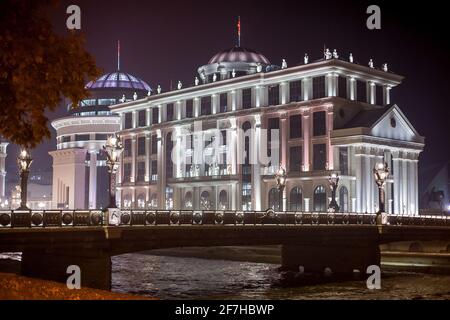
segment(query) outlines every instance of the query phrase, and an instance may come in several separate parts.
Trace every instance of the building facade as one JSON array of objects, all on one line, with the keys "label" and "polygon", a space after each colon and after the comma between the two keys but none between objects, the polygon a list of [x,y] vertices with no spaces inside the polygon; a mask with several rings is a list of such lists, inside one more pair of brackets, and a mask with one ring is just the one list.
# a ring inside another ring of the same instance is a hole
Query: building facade
[{"label": "building facade", "polygon": [[[160,92],[142,99],[114,105],[109,108],[120,117],[120,133],[124,147],[118,178],[117,204],[125,208],[249,210],[280,209],[295,211],[327,211],[331,195],[328,178],[333,171],[341,176],[336,197],[341,211],[374,213],[378,210],[378,190],[371,172],[377,162],[383,161],[388,164],[390,172],[386,185],[386,210],[391,213],[418,213],[418,194],[417,167],[419,155],[424,146],[424,138],[418,134],[398,106],[391,102],[391,90],[401,83],[403,77],[387,71],[386,65],[382,70],[327,56],[320,60],[291,67],[284,61],[281,67],[273,66],[265,56],[252,50],[237,47],[217,54],[204,66],[200,67],[194,86],[169,92]],[[283,194],[279,194],[274,175],[280,166],[286,169],[287,179]]]},{"label": "building facade", "polygon": [[8,143],[4,141],[3,141],[0,136],[0,202],[3,202],[5,198],[6,186],[6,164],[5,164],[7,153],[7,149]]},{"label": "building facade", "polygon": [[52,121],[52,126],[56,130],[57,142],[57,150],[49,153],[53,158],[52,208],[87,209],[100,209],[106,207],[109,201],[109,193],[108,174],[106,164],[106,155],[103,150],[107,137],[117,132],[120,128],[119,124],[120,118],[111,112],[109,106],[116,103],[134,100],[145,97],[151,89],[145,82],[129,74],[119,71],[103,75],[95,81],[89,82],[86,86],[90,94],[89,98],[81,101],[78,107],[68,106],[68,116]]}]

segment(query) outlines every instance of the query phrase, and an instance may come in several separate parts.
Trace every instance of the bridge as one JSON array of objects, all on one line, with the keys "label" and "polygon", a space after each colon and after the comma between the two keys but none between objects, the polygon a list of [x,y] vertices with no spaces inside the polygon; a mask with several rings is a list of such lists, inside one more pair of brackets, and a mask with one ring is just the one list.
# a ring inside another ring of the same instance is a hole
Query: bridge
[{"label": "bridge", "polygon": [[22,252],[21,274],[33,277],[65,282],[68,276],[66,272],[68,265],[78,265],[81,269],[83,286],[110,290],[111,280],[111,256],[160,248],[199,246],[225,246],[282,245],[282,268],[297,270],[302,265],[307,272],[322,272],[327,267],[337,274],[351,273],[356,269],[364,272],[369,265],[380,265],[380,244],[405,241],[450,240],[450,216],[423,216],[387,215],[382,225],[375,214],[297,212],[251,211],[178,211],[156,210],[122,210],[117,217],[111,217],[108,213],[97,210],[76,211],[70,210],[52,210],[48,211],[0,211],[0,252]]}]

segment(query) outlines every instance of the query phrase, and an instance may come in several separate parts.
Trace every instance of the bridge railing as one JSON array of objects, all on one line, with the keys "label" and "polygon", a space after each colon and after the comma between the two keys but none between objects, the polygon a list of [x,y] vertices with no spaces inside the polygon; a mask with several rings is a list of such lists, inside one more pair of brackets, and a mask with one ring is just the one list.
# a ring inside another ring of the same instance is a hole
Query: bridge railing
[{"label": "bridge railing", "polygon": [[[224,211],[208,210],[201,211],[175,210],[121,210],[113,223],[110,217],[104,212],[100,210],[48,210],[34,211],[0,211],[0,228],[40,228],[63,227],[99,227],[108,225],[127,226],[185,225],[349,225],[376,225],[376,214],[307,212],[275,212],[271,210],[265,211],[234,211],[228,210]],[[450,216],[423,216],[387,215],[387,225],[450,226]]]}]

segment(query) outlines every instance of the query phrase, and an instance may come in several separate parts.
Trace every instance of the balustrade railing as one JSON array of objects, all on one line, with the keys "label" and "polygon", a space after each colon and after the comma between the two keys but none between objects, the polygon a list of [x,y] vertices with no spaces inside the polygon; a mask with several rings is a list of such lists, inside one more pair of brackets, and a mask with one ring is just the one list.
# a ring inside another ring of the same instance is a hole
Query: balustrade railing
[{"label": "balustrade railing", "polygon": [[[272,225],[308,225],[313,226],[322,225],[373,225],[377,223],[376,214],[348,213],[302,212],[276,212],[272,210],[262,211],[228,211],[206,210],[202,211],[176,210],[149,210],[130,209],[121,211],[113,218],[108,213],[100,210],[58,210],[26,211],[0,211],[0,228],[26,228],[79,227],[126,226],[189,225],[230,225],[241,226]],[[402,226],[414,225],[421,226],[450,226],[450,215],[430,216],[387,215],[387,225]]]}]

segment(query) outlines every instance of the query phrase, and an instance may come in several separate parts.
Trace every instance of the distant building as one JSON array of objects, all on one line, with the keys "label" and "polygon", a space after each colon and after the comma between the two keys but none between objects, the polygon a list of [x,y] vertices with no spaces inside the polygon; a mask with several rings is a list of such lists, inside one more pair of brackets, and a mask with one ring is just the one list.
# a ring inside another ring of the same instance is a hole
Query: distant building
[{"label": "distant building", "polygon": [[109,194],[108,175],[106,165],[106,157],[102,149],[107,139],[108,135],[112,135],[120,129],[119,123],[120,119],[118,115],[112,113],[109,106],[120,102],[123,97],[128,101],[137,98],[141,99],[146,96],[151,89],[145,82],[129,74],[120,71],[116,71],[102,76],[96,80],[88,83],[86,87],[90,93],[90,97],[84,100],[76,107],[69,106],[67,116],[54,120],[51,124],[56,131],[57,141],[57,150],[49,153],[53,158],[53,208],[89,209],[102,208],[108,204]]},{"label": "distant building", "polygon": [[[251,210],[279,209],[282,200],[284,210],[322,212],[327,210],[331,195],[327,179],[332,172],[339,172],[340,180],[337,196],[341,211],[374,213],[378,210],[378,193],[372,170],[377,162],[386,161],[391,172],[386,185],[386,210],[391,213],[418,213],[418,158],[424,146],[424,138],[417,132],[397,105],[391,102],[391,90],[402,82],[403,77],[387,71],[387,64],[379,69],[350,62],[329,55],[317,61],[289,67],[284,59],[281,67],[275,66],[261,53],[238,46],[215,54],[206,65],[201,66],[194,86],[157,94],[148,97],[111,106],[111,110],[120,116],[120,133],[125,148],[118,176],[118,201],[121,207],[128,208]],[[266,154],[268,147],[279,146],[279,160],[268,163],[252,162],[251,154]],[[287,170],[287,180],[283,195],[279,195],[274,176],[280,165]],[[194,126],[200,122],[202,127],[200,133]],[[199,155],[204,159],[200,163],[195,160]],[[264,129],[270,130],[266,139]],[[278,130],[280,136],[270,135]]]}]

